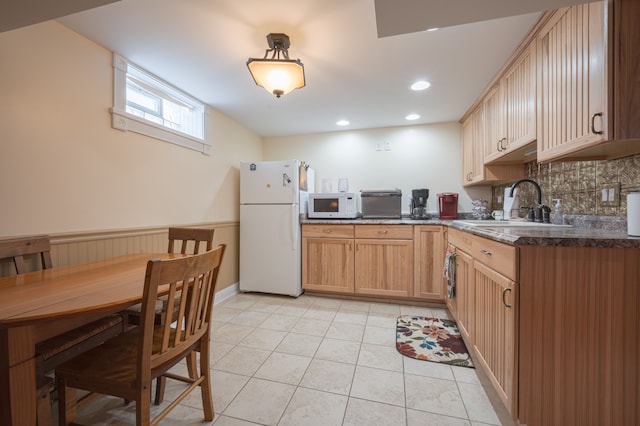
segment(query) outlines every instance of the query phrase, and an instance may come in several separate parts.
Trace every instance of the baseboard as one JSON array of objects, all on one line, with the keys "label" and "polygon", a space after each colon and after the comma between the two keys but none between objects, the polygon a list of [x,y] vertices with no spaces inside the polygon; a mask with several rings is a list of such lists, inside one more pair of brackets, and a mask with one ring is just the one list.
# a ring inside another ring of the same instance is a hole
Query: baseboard
[{"label": "baseboard", "polygon": [[218,304],[231,297],[239,293],[239,283],[237,282],[217,292],[215,295],[214,305]]}]

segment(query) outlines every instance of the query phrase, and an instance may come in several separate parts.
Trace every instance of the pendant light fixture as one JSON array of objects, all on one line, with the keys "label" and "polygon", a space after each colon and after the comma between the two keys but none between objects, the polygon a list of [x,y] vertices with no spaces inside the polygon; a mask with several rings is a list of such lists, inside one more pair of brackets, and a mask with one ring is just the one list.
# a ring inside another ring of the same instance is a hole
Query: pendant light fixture
[{"label": "pendant light fixture", "polygon": [[[264,58],[249,58],[247,62],[247,66],[256,84],[264,88],[269,92],[275,94],[277,98],[294,90],[305,86],[304,64],[298,59],[295,60],[289,59],[288,50],[290,43],[289,37],[285,34],[279,33],[271,33],[266,36],[269,49],[266,50]],[[267,58],[270,52],[272,57]]]}]

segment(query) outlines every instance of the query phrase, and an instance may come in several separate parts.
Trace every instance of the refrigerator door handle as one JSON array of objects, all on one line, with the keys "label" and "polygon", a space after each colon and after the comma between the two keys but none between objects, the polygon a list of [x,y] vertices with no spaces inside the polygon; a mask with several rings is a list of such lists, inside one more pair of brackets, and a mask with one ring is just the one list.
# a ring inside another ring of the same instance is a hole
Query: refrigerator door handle
[{"label": "refrigerator door handle", "polygon": [[296,251],[297,231],[299,229],[298,224],[298,218],[294,217],[297,209],[297,205],[293,204],[291,206],[291,221],[290,219],[291,227],[291,247],[292,251]]}]

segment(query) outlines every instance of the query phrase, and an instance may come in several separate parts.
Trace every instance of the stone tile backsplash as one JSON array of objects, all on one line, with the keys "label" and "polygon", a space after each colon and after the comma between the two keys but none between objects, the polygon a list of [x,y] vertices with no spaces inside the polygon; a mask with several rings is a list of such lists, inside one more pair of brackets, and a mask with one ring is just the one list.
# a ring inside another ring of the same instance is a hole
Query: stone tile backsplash
[{"label": "stone tile backsplash", "polygon": [[[532,179],[539,183],[542,190],[542,202],[553,209],[553,199],[562,199],[563,215],[585,215],[626,217],[626,199],[627,191],[631,189],[640,189],[640,154],[615,160],[565,162],[557,163],[540,164],[535,161],[525,164],[525,177]],[[536,192],[532,185],[525,183],[519,185],[521,206],[533,206],[536,201]],[[501,209],[504,190],[514,182],[492,187],[492,209]],[[602,202],[602,189],[617,188],[618,197],[612,202]],[[522,209],[521,216],[526,215],[526,210]]]}]

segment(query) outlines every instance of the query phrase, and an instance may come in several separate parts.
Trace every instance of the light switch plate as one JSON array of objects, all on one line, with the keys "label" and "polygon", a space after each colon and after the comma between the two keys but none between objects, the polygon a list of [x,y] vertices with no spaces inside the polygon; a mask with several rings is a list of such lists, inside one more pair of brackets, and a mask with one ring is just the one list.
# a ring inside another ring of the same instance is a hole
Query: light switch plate
[{"label": "light switch plate", "polygon": [[620,196],[621,184],[619,183],[605,184],[598,186],[597,192],[598,205],[602,207],[620,207]]}]

